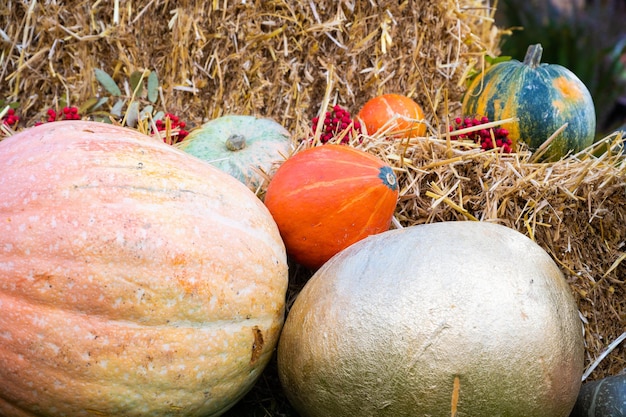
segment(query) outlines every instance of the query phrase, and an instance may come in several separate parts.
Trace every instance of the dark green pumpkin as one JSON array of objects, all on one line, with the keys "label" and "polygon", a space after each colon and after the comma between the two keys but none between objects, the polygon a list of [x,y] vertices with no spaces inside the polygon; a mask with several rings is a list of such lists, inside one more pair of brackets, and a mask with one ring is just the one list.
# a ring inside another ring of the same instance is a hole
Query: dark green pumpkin
[{"label": "dark green pumpkin", "polygon": [[588,382],[582,385],[575,405],[570,417],[622,417],[626,416],[626,374],[607,377],[596,381]]},{"label": "dark green pumpkin", "polygon": [[558,159],[570,152],[577,152],[591,145],[595,139],[596,119],[593,101],[588,89],[576,75],[561,65],[540,63],[542,51],[541,44],[536,44],[529,47],[524,61],[510,60],[495,64],[474,80],[465,95],[462,105],[463,114],[467,116],[486,116],[495,121],[516,117],[519,121],[502,125],[509,131],[509,137],[515,143],[524,142],[535,152],[544,142],[564,124],[569,124],[551,143],[545,155],[545,159]]}]

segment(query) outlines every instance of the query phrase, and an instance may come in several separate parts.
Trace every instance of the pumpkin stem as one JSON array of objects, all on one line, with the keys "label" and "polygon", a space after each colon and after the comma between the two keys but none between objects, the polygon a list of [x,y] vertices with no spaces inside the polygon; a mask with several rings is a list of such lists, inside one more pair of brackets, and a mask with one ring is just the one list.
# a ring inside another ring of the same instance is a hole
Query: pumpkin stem
[{"label": "pumpkin stem", "polygon": [[226,147],[230,150],[233,151],[237,151],[242,149],[245,148],[246,144],[245,137],[242,135],[237,134],[233,134],[228,137],[228,138],[225,143]]},{"label": "pumpkin stem", "polygon": [[529,66],[533,69],[539,67],[541,59],[543,50],[541,44],[536,44],[534,45],[530,45],[527,50],[523,63],[524,64]]}]

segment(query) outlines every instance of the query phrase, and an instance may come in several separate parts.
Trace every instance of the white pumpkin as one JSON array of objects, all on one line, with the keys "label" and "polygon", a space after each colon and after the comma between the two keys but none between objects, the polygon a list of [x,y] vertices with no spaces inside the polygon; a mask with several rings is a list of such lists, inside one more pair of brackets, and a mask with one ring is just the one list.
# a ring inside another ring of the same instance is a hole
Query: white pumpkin
[{"label": "white pumpkin", "polygon": [[444,222],[390,231],[364,239],[341,252],[326,263],[303,288],[290,311],[279,342],[278,355],[279,376],[289,399],[303,417],[401,416],[458,417],[567,417],[575,403],[583,370],[583,336],[575,301],[557,265],[541,247],[517,231],[499,225],[477,222]]}]

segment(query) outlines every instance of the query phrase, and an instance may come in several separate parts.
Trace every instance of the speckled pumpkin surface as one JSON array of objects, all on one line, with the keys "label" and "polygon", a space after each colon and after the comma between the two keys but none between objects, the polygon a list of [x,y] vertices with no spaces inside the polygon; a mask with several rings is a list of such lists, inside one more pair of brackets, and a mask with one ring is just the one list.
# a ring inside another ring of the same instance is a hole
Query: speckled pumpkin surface
[{"label": "speckled pumpkin surface", "polygon": [[289,399],[303,417],[387,416],[392,417],[567,417],[575,402],[583,370],[583,348],[582,329],[574,299],[559,269],[546,252],[520,233],[499,225],[475,222],[444,222],[410,227],[374,235],[354,244],[331,259],[309,280],[291,308],[280,339],[278,351],[279,376]]},{"label": "speckled pumpkin surface", "polygon": [[0,385],[0,416],[217,416],[227,409],[251,387],[272,354],[283,320],[287,277],[286,254],[276,226],[262,203],[244,185],[206,163],[137,132],[96,122],[56,122],[29,129],[0,142]]}]

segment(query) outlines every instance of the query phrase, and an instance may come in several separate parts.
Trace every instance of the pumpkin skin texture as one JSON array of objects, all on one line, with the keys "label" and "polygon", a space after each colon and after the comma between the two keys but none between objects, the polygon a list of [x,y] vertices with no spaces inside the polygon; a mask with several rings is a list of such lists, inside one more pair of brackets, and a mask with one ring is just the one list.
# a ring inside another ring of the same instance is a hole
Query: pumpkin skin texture
[{"label": "pumpkin skin texture", "polygon": [[426,124],[420,121],[424,120],[424,112],[420,105],[410,98],[406,96],[398,94],[385,94],[373,98],[367,101],[357,114],[357,118],[360,122],[361,126],[365,126],[366,130],[369,135],[373,135],[380,131],[385,133],[386,136],[397,138],[406,138],[422,136],[426,135]]},{"label": "pumpkin skin texture", "polygon": [[394,230],[368,237],[346,249],[327,262],[304,286],[288,314],[278,347],[278,369],[280,379],[290,401],[303,417],[393,416],[398,417],[500,416],[517,417],[567,417],[575,402],[582,376],[584,351],[582,328],[569,286],[554,262],[539,246],[518,232],[500,225],[476,222],[443,222]]},{"label": "pumpkin skin texture", "polygon": [[581,388],[575,405],[570,417],[622,417],[626,415],[626,374],[620,374],[584,383]]},{"label": "pumpkin skin texture", "polygon": [[254,191],[262,184],[264,179],[261,172],[269,173],[274,164],[287,158],[292,151],[292,143],[290,134],[283,126],[271,119],[245,115],[227,115],[212,120],[191,132],[185,140],[175,145],[180,149],[201,159],[208,162],[238,179]]},{"label": "pumpkin skin texture", "polygon": [[272,355],[283,322],[287,277],[286,253],[277,228],[262,202],[240,182],[205,162],[133,130],[95,122],[65,120],[28,129],[0,142],[0,391],[0,416],[219,416],[248,391]]},{"label": "pumpkin skin texture", "polygon": [[327,144],[301,151],[290,158],[279,167],[268,186],[264,201],[277,224],[288,252],[295,261],[311,269],[317,269],[338,252],[367,236],[388,230],[394,213],[398,197],[397,181],[392,169],[377,157],[360,150],[344,145]]},{"label": "pumpkin skin texture", "polygon": [[595,136],[596,120],[594,104],[589,91],[580,79],[568,69],[560,65],[540,63],[542,50],[541,44],[530,46],[523,62],[512,60],[498,63],[486,70],[482,76],[474,79],[464,97],[461,109],[465,115],[481,115],[495,121],[516,117],[519,121],[501,124],[509,133],[509,137],[515,145],[520,142],[526,143],[532,151],[536,150],[565,123],[569,124],[551,143],[543,158],[547,161],[561,158],[571,151],[575,153],[592,145]]}]

